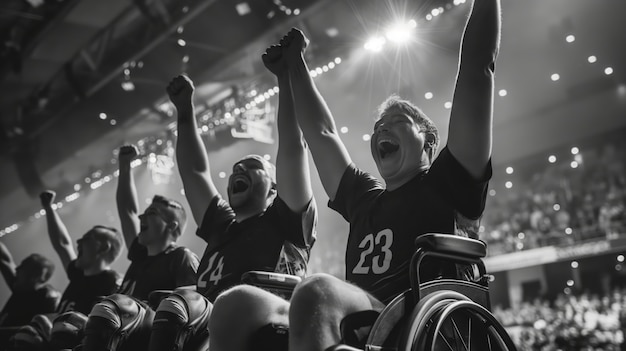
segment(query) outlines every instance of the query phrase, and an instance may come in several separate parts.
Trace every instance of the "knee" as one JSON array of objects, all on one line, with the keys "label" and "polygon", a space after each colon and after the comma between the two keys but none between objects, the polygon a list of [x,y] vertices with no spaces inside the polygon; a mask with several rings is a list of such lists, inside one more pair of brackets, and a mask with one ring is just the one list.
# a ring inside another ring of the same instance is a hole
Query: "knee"
[{"label": "knee", "polygon": [[147,344],[148,339],[154,315],[154,311],[145,305],[130,297],[120,294],[113,294],[95,305],[89,315],[85,328],[85,350],[99,350],[101,346],[110,350],[121,349],[121,345],[132,345],[135,341]]},{"label": "knee", "polygon": [[79,312],[71,311],[59,315],[53,321],[50,338],[50,344],[54,350],[58,350],[71,349],[79,344],[83,338],[83,333],[87,320],[87,316]]},{"label": "knee", "polygon": [[149,345],[149,351],[169,350],[176,349],[180,350],[188,348],[193,349],[206,349],[208,346],[208,321],[212,308],[212,304],[202,295],[192,290],[181,290],[173,293],[162,300],[158,307],[152,328]]},{"label": "knee", "polygon": [[180,290],[171,294],[161,301],[157,309],[155,319],[155,323],[158,321],[166,321],[170,323],[181,324],[187,324],[196,325],[202,320],[206,320],[210,314],[212,309],[212,304],[203,296],[197,292],[192,290]]},{"label": "knee", "polygon": [[240,349],[252,334],[260,328],[269,324],[288,326],[289,303],[280,297],[255,286],[245,285],[239,285],[225,291],[216,298],[209,322],[211,345],[217,345],[225,349]]},{"label": "knee", "polygon": [[328,306],[332,306],[339,302],[341,298],[341,285],[344,283],[339,279],[333,276],[326,274],[315,274],[302,281],[296,288],[291,299],[291,311],[304,313],[304,315],[312,315],[307,312],[312,312],[316,310],[322,309]]}]

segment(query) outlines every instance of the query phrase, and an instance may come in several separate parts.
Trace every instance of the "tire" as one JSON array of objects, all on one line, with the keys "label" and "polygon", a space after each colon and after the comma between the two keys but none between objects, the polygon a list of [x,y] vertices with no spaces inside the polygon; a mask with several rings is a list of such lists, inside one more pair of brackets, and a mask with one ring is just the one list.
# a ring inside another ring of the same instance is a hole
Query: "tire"
[{"label": "tire", "polygon": [[477,303],[464,299],[452,299],[450,294],[432,297],[432,302],[423,306],[420,314],[424,319],[417,321],[418,326],[412,329],[413,333],[409,337],[411,351],[424,350],[438,351],[442,350],[453,351],[515,351],[516,348],[506,331],[489,311]]}]

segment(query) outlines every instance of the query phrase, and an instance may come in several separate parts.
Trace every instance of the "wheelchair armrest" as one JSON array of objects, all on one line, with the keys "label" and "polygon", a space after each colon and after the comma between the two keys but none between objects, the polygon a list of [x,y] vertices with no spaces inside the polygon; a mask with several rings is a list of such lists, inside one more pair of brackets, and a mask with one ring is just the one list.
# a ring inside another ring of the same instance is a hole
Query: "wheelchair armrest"
[{"label": "wheelchair armrest", "polygon": [[467,257],[476,258],[482,258],[486,256],[486,244],[479,240],[467,238],[449,234],[433,234],[429,233],[417,237],[415,241],[415,245],[429,251],[445,253]]},{"label": "wheelchair armrest", "polygon": [[324,350],[325,351],[361,351],[363,350],[354,347],[343,344],[337,344],[339,345],[334,345]]},{"label": "wheelchair armrest", "polygon": [[279,273],[259,271],[251,271],[243,273],[241,280],[243,283],[281,292],[291,294],[295,287],[302,279],[298,276]]}]

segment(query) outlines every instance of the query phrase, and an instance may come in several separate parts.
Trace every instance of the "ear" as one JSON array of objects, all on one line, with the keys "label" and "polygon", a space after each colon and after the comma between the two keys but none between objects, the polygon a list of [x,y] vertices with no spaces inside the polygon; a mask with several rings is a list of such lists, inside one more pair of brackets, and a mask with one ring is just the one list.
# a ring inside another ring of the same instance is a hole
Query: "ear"
[{"label": "ear", "polygon": [[48,268],[44,268],[41,270],[41,274],[37,277],[37,281],[40,283],[45,283],[49,280],[45,278],[47,276],[49,272]]},{"label": "ear", "polygon": [[175,230],[179,228],[179,222],[177,221],[172,221],[167,224],[167,229],[171,230],[172,232],[177,231]]},{"label": "ear", "polygon": [[107,241],[99,241],[99,247],[98,252],[101,253],[108,253],[111,248],[111,243]]},{"label": "ear", "polygon": [[424,149],[428,156],[431,162],[433,158],[435,153],[436,137],[434,133],[430,132],[426,132],[425,135],[425,140]]},{"label": "ear", "polygon": [[273,182],[270,189],[269,190],[268,197],[270,197],[276,194],[277,190],[277,188],[276,183]]},{"label": "ear", "polygon": [[436,137],[434,133],[430,132],[427,132],[423,135],[425,135],[425,147],[431,148],[435,148],[434,147],[436,141]]}]

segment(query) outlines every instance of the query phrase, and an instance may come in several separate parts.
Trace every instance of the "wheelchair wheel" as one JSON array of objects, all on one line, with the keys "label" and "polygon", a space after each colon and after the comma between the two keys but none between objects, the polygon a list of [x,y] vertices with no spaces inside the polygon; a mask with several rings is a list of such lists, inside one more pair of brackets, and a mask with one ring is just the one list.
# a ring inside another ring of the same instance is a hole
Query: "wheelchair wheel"
[{"label": "wheelchair wheel", "polygon": [[417,312],[425,319],[417,320],[417,327],[412,329],[413,334],[409,335],[410,344],[405,345],[413,351],[420,350],[478,351],[477,350],[501,351],[516,350],[515,346],[504,329],[490,312],[479,304],[463,299],[454,301],[449,294],[442,294],[434,296],[431,303],[427,303],[422,306],[422,311]]}]

